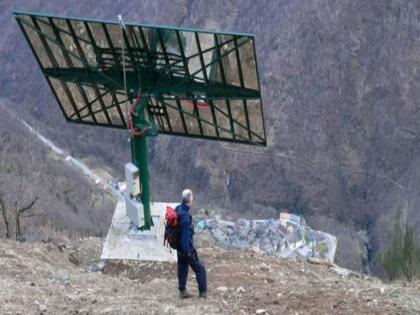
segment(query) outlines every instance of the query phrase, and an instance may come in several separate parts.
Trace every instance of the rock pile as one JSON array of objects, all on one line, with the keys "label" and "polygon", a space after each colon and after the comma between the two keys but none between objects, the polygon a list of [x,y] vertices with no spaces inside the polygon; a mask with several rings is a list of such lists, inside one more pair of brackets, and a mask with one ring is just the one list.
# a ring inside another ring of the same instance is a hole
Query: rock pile
[{"label": "rock pile", "polygon": [[210,219],[204,221],[203,229],[208,230],[216,242],[221,246],[227,248],[253,248],[254,250],[284,257],[290,257],[301,256],[305,258],[316,258],[333,262],[337,243],[336,238],[332,235],[322,232],[314,230],[307,226],[303,218],[299,216],[287,213],[281,213],[279,219],[261,220],[250,220],[240,219],[234,222],[218,219]]}]

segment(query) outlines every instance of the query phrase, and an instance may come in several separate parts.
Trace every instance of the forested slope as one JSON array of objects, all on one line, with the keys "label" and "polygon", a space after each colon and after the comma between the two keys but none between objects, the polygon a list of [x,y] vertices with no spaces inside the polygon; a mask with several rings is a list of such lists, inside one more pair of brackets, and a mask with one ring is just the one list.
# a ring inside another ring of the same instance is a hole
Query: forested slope
[{"label": "forested slope", "polygon": [[66,124],[11,14],[12,9],[35,10],[58,14],[116,20],[117,14],[123,14],[124,20],[255,33],[269,144],[264,149],[163,136],[151,141],[150,150],[153,195],[155,200],[176,200],[181,187],[191,186],[197,193],[198,206],[224,208],[237,215],[268,217],[283,209],[304,215],[313,226],[339,236],[338,259],[341,264],[360,270],[386,247],[392,219],[398,209],[402,209],[405,217],[420,233],[420,121],[419,116],[420,74],[420,3],[415,0],[370,1],[360,0],[202,1],[181,0],[177,1],[100,1],[77,2],[71,1],[40,1],[22,2],[2,0],[0,18],[3,34],[0,50],[1,65],[0,86],[2,96],[11,100],[12,109],[30,120],[72,153],[112,167],[116,175],[121,174],[122,166],[129,158],[128,135],[122,131],[107,130]]}]

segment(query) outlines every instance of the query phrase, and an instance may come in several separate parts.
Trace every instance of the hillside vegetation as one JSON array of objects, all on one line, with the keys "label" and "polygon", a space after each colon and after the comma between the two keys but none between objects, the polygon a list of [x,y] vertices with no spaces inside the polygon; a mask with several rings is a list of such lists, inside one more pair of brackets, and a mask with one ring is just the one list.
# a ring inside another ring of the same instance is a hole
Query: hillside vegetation
[{"label": "hillside vegetation", "polygon": [[[11,104],[4,101],[0,106],[0,228],[0,237],[7,237],[6,225],[4,219],[8,221],[9,237],[24,240],[44,240],[53,239],[58,240],[90,235],[102,236],[107,230],[116,202],[115,198],[105,191],[101,191],[91,183],[80,172],[47,148],[3,107]],[[21,237],[16,236],[16,212],[20,209],[24,209],[33,203],[29,209],[21,214]]]},{"label": "hillside vegetation", "polygon": [[340,264],[358,270],[379,272],[378,256],[387,248],[396,211],[401,208],[416,240],[420,232],[420,112],[418,102],[420,95],[420,23],[420,2],[416,0],[369,1],[361,0],[281,0],[171,1],[157,0],[127,1],[75,2],[34,0],[29,2],[6,0],[0,4],[0,21],[4,27],[0,50],[1,65],[0,86],[3,97],[10,100],[14,111],[28,119],[61,145],[79,157],[89,158],[92,164],[103,164],[113,168],[115,176],[121,176],[123,163],[130,159],[127,132],[66,124],[52,95],[11,14],[12,9],[34,10],[58,14],[116,20],[118,13],[127,21],[255,33],[268,137],[268,147],[260,149],[251,147],[161,136],[150,141],[150,160],[153,200],[178,200],[179,189],[186,186],[194,188],[199,206],[218,208],[237,216],[268,218],[284,210],[303,215],[311,226],[338,236],[337,260]]}]

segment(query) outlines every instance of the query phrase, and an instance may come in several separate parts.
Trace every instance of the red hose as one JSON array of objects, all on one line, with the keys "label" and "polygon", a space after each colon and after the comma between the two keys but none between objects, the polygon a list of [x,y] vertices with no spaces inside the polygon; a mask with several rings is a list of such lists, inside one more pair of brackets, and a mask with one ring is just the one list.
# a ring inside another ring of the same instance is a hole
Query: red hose
[{"label": "red hose", "polygon": [[[197,108],[207,109],[209,108],[209,104],[207,103],[201,103],[201,104],[197,102],[196,103]],[[194,103],[191,101],[187,100],[186,103],[194,107]]]},{"label": "red hose", "polygon": [[144,135],[148,128],[145,128],[141,130],[136,130],[134,126],[132,116],[134,112],[135,107],[137,106],[141,99],[141,94],[139,90],[135,101],[131,105],[128,110],[127,117],[127,125],[128,129],[130,132],[131,136],[136,137]]}]

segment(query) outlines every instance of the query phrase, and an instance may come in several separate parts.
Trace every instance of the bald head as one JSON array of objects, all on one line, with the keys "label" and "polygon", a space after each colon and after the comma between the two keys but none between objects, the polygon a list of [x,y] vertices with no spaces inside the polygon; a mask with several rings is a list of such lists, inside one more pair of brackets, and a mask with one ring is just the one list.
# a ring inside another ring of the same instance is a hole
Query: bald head
[{"label": "bald head", "polygon": [[182,202],[188,204],[190,206],[192,205],[193,199],[193,194],[191,190],[189,189],[184,189],[182,193]]}]

